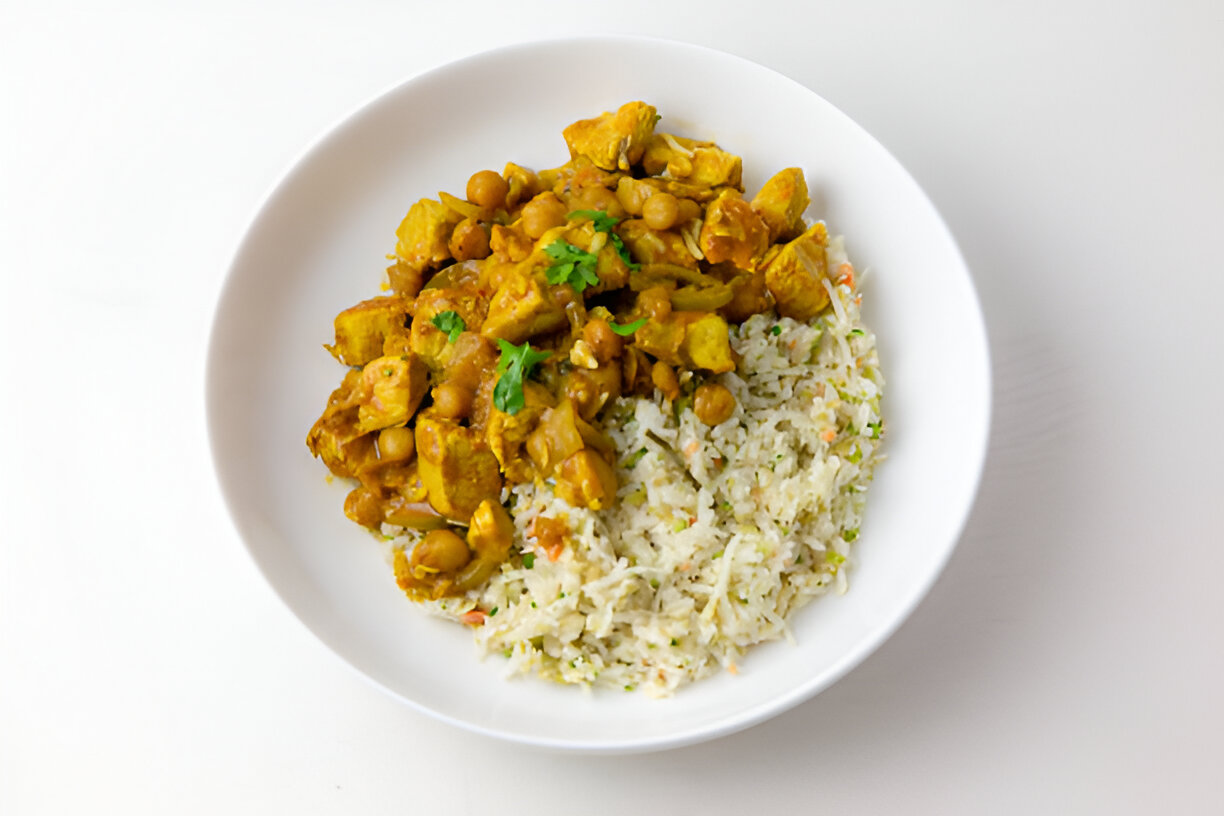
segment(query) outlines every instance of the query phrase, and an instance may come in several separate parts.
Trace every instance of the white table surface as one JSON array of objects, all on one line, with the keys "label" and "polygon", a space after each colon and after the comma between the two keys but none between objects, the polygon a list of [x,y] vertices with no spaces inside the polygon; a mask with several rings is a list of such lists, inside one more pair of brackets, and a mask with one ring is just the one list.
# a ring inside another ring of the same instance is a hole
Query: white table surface
[{"label": "white table surface", "polygon": [[[1224,6],[1211,0],[1156,3],[1058,2],[585,3],[256,3],[219,0],[185,9],[171,3],[0,3],[0,276],[0,813],[758,813],[1220,813],[1224,746],[1224,550],[1221,230],[1224,216]],[[990,330],[996,401],[991,447],[977,505],[949,569],[907,624],[872,657],[831,689],[780,718],[712,743],[645,756],[575,757],[518,748],[437,723],[382,694],[333,657],[281,605],[252,564],[229,522],[212,475],[203,411],[205,343],[216,298],[236,243],[267,190],[314,137],[359,104],[408,77],[466,54],[514,42],[579,33],[644,33],[709,45],[761,62],[813,88],[873,132],[915,175],[945,216],[972,269]]]}]

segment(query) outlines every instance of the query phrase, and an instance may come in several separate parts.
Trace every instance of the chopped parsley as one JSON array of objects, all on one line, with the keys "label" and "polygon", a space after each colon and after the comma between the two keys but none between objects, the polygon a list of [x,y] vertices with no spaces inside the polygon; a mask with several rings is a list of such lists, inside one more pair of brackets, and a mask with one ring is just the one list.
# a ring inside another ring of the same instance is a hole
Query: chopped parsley
[{"label": "chopped parsley", "polygon": [[678,645],[678,642],[676,638],[672,638],[670,641],[670,645],[674,647]]},{"label": "chopped parsley", "polygon": [[576,292],[581,293],[589,286],[599,285],[600,281],[596,273],[597,256],[576,247],[563,239],[558,239],[543,249],[545,253],[553,262],[546,271],[546,279],[551,284],[568,283]]},{"label": "chopped parsley", "polygon": [[535,558],[535,554],[530,552],[524,554],[522,559],[523,565],[526,569],[533,569],[534,562]]},{"label": "chopped parsley", "polygon": [[782,331],[781,325],[775,325],[771,328],[770,333],[774,336],[779,336]]},{"label": "chopped parsley", "polygon": [[499,607],[495,606],[494,606],[489,613],[489,617],[495,616],[499,610]]},{"label": "chopped parsley", "polygon": [[644,317],[627,325],[619,325],[609,320],[609,326],[614,333],[623,337],[628,336],[632,334],[646,324],[648,318]]},{"label": "chopped parsley", "polygon": [[621,259],[630,270],[637,270],[641,266],[633,261],[620,236],[611,229],[621,220],[599,210],[581,210],[570,213],[569,218],[590,218],[596,231],[605,233],[609,236],[609,240]]},{"label": "chopped parsley", "polygon": [[537,364],[550,357],[552,353],[535,351],[527,341],[519,347],[503,339],[498,339],[501,355],[497,367],[499,377],[495,386],[493,396],[494,406],[499,410],[511,415],[515,414],[525,406],[525,399],[523,391],[523,382],[531,373]]},{"label": "chopped parsley", "polygon": [[438,329],[448,334],[448,342],[453,345],[460,335],[466,328],[465,321],[453,310],[446,310],[434,316],[430,322]]}]

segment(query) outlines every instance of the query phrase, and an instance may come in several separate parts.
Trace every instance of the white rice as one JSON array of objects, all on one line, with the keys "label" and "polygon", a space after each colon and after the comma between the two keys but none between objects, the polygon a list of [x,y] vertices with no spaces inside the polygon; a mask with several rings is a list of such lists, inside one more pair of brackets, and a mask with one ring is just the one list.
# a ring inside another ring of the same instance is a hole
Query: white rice
[{"label": "white rice", "polygon": [[[796,608],[832,588],[842,593],[880,441],[881,380],[873,335],[860,321],[856,293],[846,284],[829,286],[837,304],[807,324],[769,314],[755,315],[733,332],[732,345],[743,360],[736,371],[716,377],[738,400],[734,416],[709,429],[686,407],[677,408],[660,396],[622,398],[609,408],[602,423],[622,455],[616,506],[601,512],[572,507],[555,497],[550,484],[522,484],[508,492],[518,536],[511,558],[482,591],[426,605],[450,619],[479,606],[489,615],[473,632],[483,654],[504,656],[510,674],[538,674],[551,680],[668,695],[681,685],[721,669],[738,671],[737,662],[750,645],[790,635],[785,619]],[[560,557],[552,562],[528,533],[537,515],[567,520],[571,533]],[[839,238],[827,250],[829,270],[847,261]],[[412,547],[413,535],[395,538],[393,547]]]}]

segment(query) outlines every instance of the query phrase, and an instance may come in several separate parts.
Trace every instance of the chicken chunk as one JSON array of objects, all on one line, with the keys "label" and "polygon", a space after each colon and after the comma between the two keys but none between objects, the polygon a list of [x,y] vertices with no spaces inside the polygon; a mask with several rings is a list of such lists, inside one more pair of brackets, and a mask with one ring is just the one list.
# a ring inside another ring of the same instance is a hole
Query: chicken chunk
[{"label": "chicken chunk", "polygon": [[556,472],[556,494],[574,507],[588,507],[594,510],[610,507],[615,500],[618,482],[615,471],[598,453],[589,449],[583,449],[570,456],[561,463]]},{"label": "chicken chunk", "polygon": [[461,523],[466,523],[479,504],[486,499],[498,500],[502,486],[497,459],[480,437],[479,431],[442,418],[422,414],[416,419],[415,436],[420,477],[426,489],[429,504],[441,514]]},{"label": "chicken chunk", "polygon": [[409,354],[397,357],[380,356],[366,364],[361,373],[357,427],[363,433],[405,424],[415,412],[428,389],[428,368],[416,355]]},{"label": "chicken chunk", "polygon": [[824,224],[818,223],[797,238],[788,243],[764,265],[765,282],[776,303],[777,310],[781,315],[800,320],[807,320],[816,315],[829,304],[829,296],[822,282],[827,272],[826,250],[827,234]]},{"label": "chicken chunk", "polygon": [[804,231],[802,215],[810,203],[808,188],[801,168],[786,168],[769,179],[751,202],[751,207],[769,227],[769,243],[792,240]]},{"label": "chicken chunk", "polygon": [[617,170],[628,172],[632,165],[640,162],[657,120],[657,112],[654,107],[639,101],[623,104],[616,113],[607,112],[595,118],[577,121],[565,128],[563,135],[573,157],[585,157],[601,169],[610,171]]},{"label": "chicken chunk", "polygon": [[671,312],[664,320],[652,319],[635,333],[635,347],[669,365],[703,369],[716,373],[731,371],[736,367],[730,348],[728,323],[721,316],[705,312]]},{"label": "chicken chunk", "polygon": [[348,372],[339,387],[332,392],[325,410],[309,431],[306,443],[312,454],[320,458],[332,473],[341,477],[354,477],[377,455],[373,438],[360,430],[358,421],[362,376],[361,371],[353,369]]},{"label": "chicken chunk", "polygon": [[434,325],[433,319],[444,312],[453,310],[464,323],[464,333],[479,332],[488,310],[488,299],[482,295],[482,291],[474,286],[425,288],[416,299],[409,343],[412,352],[421,358],[433,371],[440,371],[448,364],[459,348],[459,343],[450,343],[448,334]]},{"label": "chicken chunk", "polygon": [[686,267],[694,270],[698,268],[697,260],[679,232],[672,230],[652,230],[643,219],[632,219],[622,222],[616,229],[634,259],[643,264],[658,264],[663,263]]},{"label": "chicken chunk", "polygon": [[572,299],[573,291],[567,286],[550,286],[543,279],[542,273],[536,274],[528,267],[524,267],[505,279],[493,295],[481,332],[487,339],[502,339],[517,344],[536,334],[554,331],[568,324],[565,310],[566,304]]},{"label": "chicken chunk", "polygon": [[491,407],[484,425],[485,437],[488,445],[497,458],[508,482],[515,484],[531,480],[535,474],[531,460],[523,455],[523,449],[529,437],[535,428],[540,417],[552,403],[550,392],[538,384],[529,382],[523,384],[525,406],[513,415]]},{"label": "chicken chunk", "polygon": [[402,267],[398,275],[389,271],[393,288],[401,294],[411,297],[418,293],[410,288],[415,276],[418,290],[425,270],[437,267],[450,257],[448,242],[455,226],[462,220],[463,216],[437,200],[422,199],[412,206],[396,231],[398,239],[396,248],[397,266]]},{"label": "chicken chunk", "polygon": [[732,191],[725,191],[708,206],[698,243],[707,260],[713,264],[729,260],[742,269],[751,270],[765,253],[769,245],[769,227],[739,195]]},{"label": "chicken chunk", "polygon": [[455,578],[454,587],[460,593],[484,584],[508,558],[515,534],[513,521],[505,508],[494,499],[486,499],[479,504],[471,515],[466,544],[475,557]]},{"label": "chicken chunk", "polygon": [[666,176],[701,188],[728,186],[742,191],[742,158],[722,150],[713,143],[694,140],[663,133],[655,133],[649,142],[643,157],[643,167],[647,173],[653,176],[666,172]]},{"label": "chicken chunk", "polygon": [[388,296],[367,300],[339,313],[334,320],[335,345],[324,345],[338,361],[349,366],[362,366],[382,354],[383,344],[388,336],[403,330],[406,321],[408,301],[402,297]]}]

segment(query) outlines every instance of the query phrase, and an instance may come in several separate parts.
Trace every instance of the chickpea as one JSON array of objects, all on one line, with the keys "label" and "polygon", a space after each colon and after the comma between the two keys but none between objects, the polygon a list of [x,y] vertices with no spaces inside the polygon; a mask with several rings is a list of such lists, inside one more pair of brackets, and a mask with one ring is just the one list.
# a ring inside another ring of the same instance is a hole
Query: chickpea
[{"label": "chickpea", "polygon": [[591,349],[600,364],[605,364],[620,354],[623,346],[623,339],[612,330],[607,321],[600,319],[591,319],[583,328],[583,338]]},{"label": "chickpea", "polygon": [[675,196],[668,193],[659,192],[649,197],[643,204],[642,215],[648,227],[655,230],[665,230],[671,228],[677,221],[679,214],[679,203]]},{"label": "chickpea", "polygon": [[489,237],[484,228],[474,219],[468,218],[460,222],[453,231],[448,243],[448,247],[452,255],[457,261],[478,260],[486,258],[490,253],[490,244]]},{"label": "chickpea", "polygon": [[388,462],[397,462],[410,460],[415,452],[414,432],[406,427],[391,427],[382,430],[378,437],[378,447],[381,460]]},{"label": "chickpea", "polygon": [[347,496],[344,505],[344,513],[351,520],[363,526],[373,530],[378,530],[382,524],[384,513],[382,503],[377,493],[367,487],[358,487],[350,492]]},{"label": "chickpea", "polygon": [[462,419],[470,413],[475,396],[471,390],[455,383],[443,383],[433,389],[432,393],[435,411],[441,416],[452,419]]},{"label": "chickpea", "polygon": [[482,207],[492,209],[504,207],[509,188],[507,181],[499,174],[491,170],[482,170],[472,175],[467,184],[466,194],[469,201]]},{"label": "chickpea", "polygon": [[521,226],[524,232],[532,239],[538,239],[549,229],[566,224],[567,207],[553,194],[545,193],[534,198],[524,206],[521,216]]},{"label": "chickpea", "polygon": [[734,412],[736,403],[734,396],[725,386],[717,383],[707,383],[697,388],[694,397],[693,407],[698,420],[709,426],[715,426],[729,419]]},{"label": "chickpea", "polygon": [[589,186],[580,189],[570,202],[570,210],[602,210],[610,216],[620,218],[625,215],[625,210],[615,193],[601,186]]},{"label": "chickpea", "polygon": [[437,529],[427,533],[412,551],[410,562],[413,566],[419,566],[445,573],[455,573],[471,560],[471,553],[466,543],[459,535],[448,529]]},{"label": "chickpea", "polygon": [[626,176],[619,179],[616,191],[616,196],[623,209],[632,216],[641,216],[644,203],[649,197],[655,193],[655,188],[646,183],[630,177]]},{"label": "chickpea", "polygon": [[651,379],[656,388],[669,400],[674,400],[679,394],[679,383],[675,371],[663,361],[656,361],[651,370]]},{"label": "chickpea", "polygon": [[678,211],[677,224],[683,224],[701,216],[702,212],[701,204],[693,200],[684,198],[678,199]]}]

